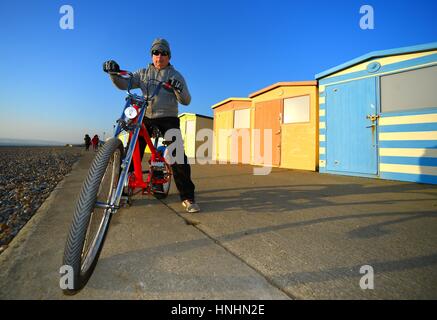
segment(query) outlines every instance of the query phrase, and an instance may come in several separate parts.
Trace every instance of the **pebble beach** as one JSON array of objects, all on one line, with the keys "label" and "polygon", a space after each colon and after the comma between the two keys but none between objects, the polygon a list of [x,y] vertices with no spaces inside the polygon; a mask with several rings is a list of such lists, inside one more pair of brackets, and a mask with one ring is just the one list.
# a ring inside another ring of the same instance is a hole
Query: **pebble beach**
[{"label": "pebble beach", "polygon": [[83,148],[75,147],[0,147],[0,254],[5,250],[12,239],[16,236],[19,231],[31,218],[60,181],[70,172],[74,163],[79,159],[83,152]]}]

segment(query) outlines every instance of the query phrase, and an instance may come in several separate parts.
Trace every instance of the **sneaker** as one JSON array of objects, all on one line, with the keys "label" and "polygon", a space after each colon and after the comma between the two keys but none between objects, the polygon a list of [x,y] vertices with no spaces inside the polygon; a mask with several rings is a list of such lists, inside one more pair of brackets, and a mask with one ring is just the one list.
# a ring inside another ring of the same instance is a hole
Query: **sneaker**
[{"label": "sneaker", "polygon": [[184,200],[183,202],[182,200],[182,205],[186,210],[189,213],[195,213],[200,211],[200,209],[198,205],[192,200]]}]

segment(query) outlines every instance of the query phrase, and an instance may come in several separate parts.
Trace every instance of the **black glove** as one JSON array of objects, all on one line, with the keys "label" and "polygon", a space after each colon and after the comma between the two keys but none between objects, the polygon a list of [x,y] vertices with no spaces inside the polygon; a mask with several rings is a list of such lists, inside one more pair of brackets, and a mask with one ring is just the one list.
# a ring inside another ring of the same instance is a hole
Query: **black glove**
[{"label": "black glove", "polygon": [[111,60],[104,62],[103,67],[103,71],[106,72],[119,72],[120,70],[120,68],[118,64],[114,60]]},{"label": "black glove", "polygon": [[183,89],[183,85],[182,82],[174,78],[170,78],[168,83],[170,84],[170,85],[176,92],[181,93]]}]

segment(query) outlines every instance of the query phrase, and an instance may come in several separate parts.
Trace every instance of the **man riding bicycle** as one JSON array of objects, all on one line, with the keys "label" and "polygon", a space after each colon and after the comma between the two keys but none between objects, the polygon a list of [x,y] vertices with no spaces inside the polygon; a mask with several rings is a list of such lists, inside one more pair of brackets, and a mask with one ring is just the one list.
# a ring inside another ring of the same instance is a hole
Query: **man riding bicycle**
[{"label": "man riding bicycle", "polygon": [[[186,83],[183,77],[170,63],[171,53],[168,41],[164,39],[158,38],[153,41],[150,52],[152,57],[152,61],[147,68],[140,69],[133,73],[131,84],[131,89],[140,88],[144,96],[148,95],[149,90],[148,86],[149,80],[153,79],[164,82],[168,82],[171,86],[170,90],[166,89],[160,90],[158,94],[151,102],[150,106],[147,110],[143,122],[150,132],[152,126],[157,128],[164,134],[171,129],[175,129],[180,130],[180,122],[178,116],[178,102],[184,105],[188,105],[191,101],[191,97]],[[173,175],[176,186],[179,192],[181,201],[187,212],[192,213],[200,211],[200,207],[196,204],[194,194],[195,187],[191,179],[191,168],[188,162],[187,157],[184,152],[184,163],[175,162],[172,166]],[[127,90],[129,81],[124,78],[110,73],[121,71],[119,65],[114,60],[109,60],[104,63],[103,70],[109,73],[112,81],[116,87],[122,90]],[[140,151],[142,160],[147,143],[144,138],[140,136],[139,141]]]}]

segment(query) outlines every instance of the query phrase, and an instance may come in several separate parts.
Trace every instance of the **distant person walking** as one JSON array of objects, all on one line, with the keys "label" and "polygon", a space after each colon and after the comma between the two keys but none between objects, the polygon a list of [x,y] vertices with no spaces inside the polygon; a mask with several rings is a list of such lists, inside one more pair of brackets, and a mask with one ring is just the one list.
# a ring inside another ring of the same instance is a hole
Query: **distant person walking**
[{"label": "distant person walking", "polygon": [[89,151],[89,148],[91,144],[91,139],[89,135],[87,134],[86,134],[84,139],[85,143],[85,150],[88,151]]},{"label": "distant person walking", "polygon": [[98,150],[99,140],[99,139],[98,135],[95,135],[92,140],[93,150],[96,151]]}]

